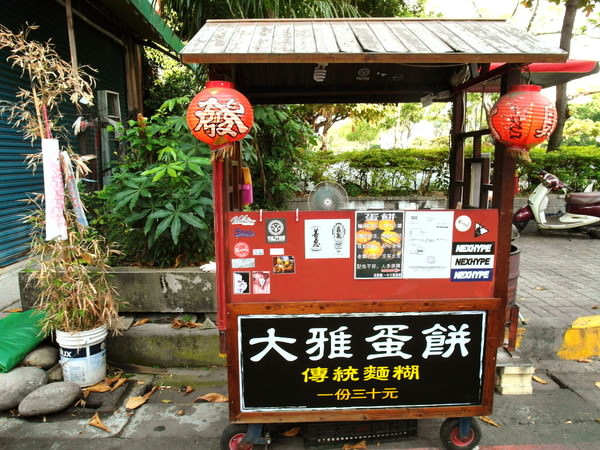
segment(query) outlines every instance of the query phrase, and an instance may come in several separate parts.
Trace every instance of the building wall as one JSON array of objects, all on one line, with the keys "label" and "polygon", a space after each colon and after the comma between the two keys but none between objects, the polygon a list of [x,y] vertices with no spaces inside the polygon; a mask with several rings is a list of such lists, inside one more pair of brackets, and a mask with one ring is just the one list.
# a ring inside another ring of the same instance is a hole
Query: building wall
[{"label": "building wall", "polygon": [[[32,193],[43,193],[43,174],[40,166],[34,173],[25,166],[25,155],[40,151],[39,142],[24,141],[23,134],[8,123],[5,116],[0,116],[0,267],[11,264],[23,258],[28,250],[30,227],[22,222],[30,206],[24,202]],[[98,71],[93,73],[97,81],[96,88],[119,92],[121,116],[127,119],[127,100],[124,51],[123,45],[75,15],[74,20],[79,65],[89,65]],[[39,25],[39,29],[31,32],[28,38],[40,41],[51,40],[59,54],[70,61],[65,8],[60,2],[46,0],[20,0],[15,2],[4,2],[0,23],[16,32],[24,29],[26,23]],[[0,54],[0,100],[13,101],[19,87],[28,87],[28,81],[21,78],[20,70],[12,68],[6,58],[10,53],[4,49]],[[83,153],[95,152],[98,138],[96,129],[91,128],[77,137],[69,133],[69,140],[74,149]],[[91,21],[117,37],[123,34],[116,23],[88,6],[85,13]],[[63,124],[69,130],[78,113],[72,104],[66,102],[62,109],[64,116]],[[83,111],[92,119],[98,116],[95,107]]]}]

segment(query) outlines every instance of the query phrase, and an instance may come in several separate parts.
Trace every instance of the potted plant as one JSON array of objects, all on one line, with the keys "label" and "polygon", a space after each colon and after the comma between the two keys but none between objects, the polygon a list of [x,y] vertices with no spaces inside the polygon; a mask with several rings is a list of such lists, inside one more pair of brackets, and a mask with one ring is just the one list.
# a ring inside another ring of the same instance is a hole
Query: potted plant
[{"label": "potted plant", "polygon": [[28,156],[28,165],[34,168],[42,162],[44,170],[44,195],[32,200],[35,207],[28,219],[33,225],[32,246],[30,256],[36,267],[29,274],[29,282],[35,287],[37,294],[36,308],[45,314],[41,324],[44,333],[55,332],[60,349],[64,380],[78,383],[83,386],[93,384],[104,378],[106,370],[105,341],[107,330],[118,317],[118,305],[116,293],[107,276],[108,259],[115,251],[108,246],[104,239],[88,226],[77,188],[78,177],[88,172],[86,158],[75,154],[70,147],[66,138],[60,140],[64,145],[61,151],[58,136],[65,136],[59,122],[62,117],[59,107],[68,99],[79,108],[79,103],[92,104],[94,79],[79,68],[74,67],[59,56],[50,44],[27,40],[28,31],[37,28],[32,26],[16,34],[0,24],[0,49],[10,49],[9,61],[29,78],[29,89],[20,88],[15,102],[5,102],[0,109],[14,126],[22,128],[25,138],[42,141],[42,151]]}]

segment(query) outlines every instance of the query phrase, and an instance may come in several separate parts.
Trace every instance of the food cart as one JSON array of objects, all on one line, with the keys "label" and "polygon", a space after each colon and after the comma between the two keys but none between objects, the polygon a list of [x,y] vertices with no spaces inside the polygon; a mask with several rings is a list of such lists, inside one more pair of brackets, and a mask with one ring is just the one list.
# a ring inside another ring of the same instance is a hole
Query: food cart
[{"label": "food cart", "polygon": [[[266,20],[209,20],[181,52],[183,62],[208,64],[210,80],[229,80],[254,104],[452,101],[452,126],[449,164],[451,173],[447,210],[345,210],[243,211],[241,198],[242,166],[239,142],[215,153],[213,167],[218,316],[222,352],[227,353],[231,426],[223,432],[223,449],[240,449],[268,443],[267,425],[282,423],[323,424],[311,432],[351,437],[409,435],[417,418],[446,417],[439,433],[447,448],[474,448],[481,433],[473,417],[492,413],[497,350],[504,344],[506,327],[516,320],[515,305],[507,306],[512,209],[515,163],[502,144],[496,144],[493,171],[481,153],[481,138],[491,130],[465,131],[465,93],[470,90],[506,92],[511,85],[521,83],[523,65],[535,62],[564,62],[567,53],[541,44],[535,38],[501,21],[420,19],[272,19]],[[473,139],[473,157],[465,160],[464,144]],[[359,433],[342,425],[360,423]]]}]

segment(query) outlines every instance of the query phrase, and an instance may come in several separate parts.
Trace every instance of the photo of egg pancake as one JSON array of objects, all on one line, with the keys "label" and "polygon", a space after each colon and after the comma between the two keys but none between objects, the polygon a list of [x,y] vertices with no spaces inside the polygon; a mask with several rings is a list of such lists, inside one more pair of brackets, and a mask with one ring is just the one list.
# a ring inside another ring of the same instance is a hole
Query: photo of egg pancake
[{"label": "photo of egg pancake", "polygon": [[362,279],[401,278],[402,266],[402,231],[404,216],[404,211],[357,211],[355,224],[355,279]]}]

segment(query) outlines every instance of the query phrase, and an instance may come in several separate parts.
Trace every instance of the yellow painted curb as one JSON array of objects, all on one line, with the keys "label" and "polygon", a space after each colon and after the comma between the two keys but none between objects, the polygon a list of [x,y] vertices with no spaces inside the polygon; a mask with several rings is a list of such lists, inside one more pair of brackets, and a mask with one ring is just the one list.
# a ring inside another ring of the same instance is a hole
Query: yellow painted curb
[{"label": "yellow painted curb", "polygon": [[571,327],[565,332],[561,349],[557,353],[558,357],[562,359],[571,360],[600,356],[600,314],[593,316],[586,316],[577,318],[571,325]]}]

